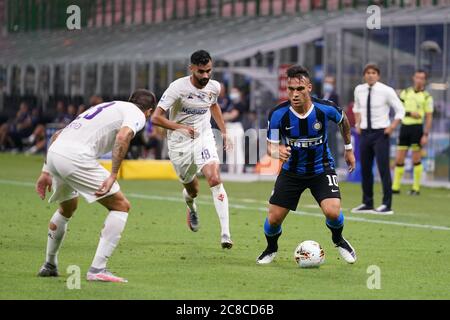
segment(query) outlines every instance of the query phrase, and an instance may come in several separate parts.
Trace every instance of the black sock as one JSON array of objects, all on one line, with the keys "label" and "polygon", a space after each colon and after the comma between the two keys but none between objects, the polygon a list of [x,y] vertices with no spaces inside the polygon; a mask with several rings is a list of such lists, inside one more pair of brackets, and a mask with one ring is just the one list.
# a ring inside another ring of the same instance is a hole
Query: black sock
[{"label": "black sock", "polygon": [[265,234],[268,245],[266,250],[270,251],[271,252],[277,252],[278,248],[278,239],[281,235],[282,232],[279,233],[278,234],[271,236],[266,235]]},{"label": "black sock", "polygon": [[339,228],[332,228],[328,226],[327,227],[331,230],[332,234],[332,240],[334,244],[338,244],[339,243],[343,240],[342,234],[343,228],[343,226]]}]

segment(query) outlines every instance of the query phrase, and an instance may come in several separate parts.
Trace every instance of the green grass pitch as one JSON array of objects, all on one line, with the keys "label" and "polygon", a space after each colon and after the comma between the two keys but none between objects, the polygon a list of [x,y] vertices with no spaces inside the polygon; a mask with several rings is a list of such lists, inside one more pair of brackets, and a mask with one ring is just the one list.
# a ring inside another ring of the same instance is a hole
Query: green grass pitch
[{"label": "green grass pitch", "polygon": [[[110,269],[129,280],[128,284],[87,283],[85,275],[95,252],[106,211],[99,204],[87,205],[82,198],[78,210],[71,222],[59,257],[61,277],[51,279],[38,278],[36,274],[44,259],[47,236],[47,224],[56,207],[40,200],[34,192],[33,186],[42,165],[42,158],[0,154],[0,299],[436,299],[450,299],[450,190],[423,188],[421,197],[395,196],[394,203],[395,214],[391,216],[357,215],[349,213],[350,208],[360,203],[360,185],[341,182],[341,190],[346,220],[344,234],[357,250],[358,262],[347,266],[333,246],[323,217],[308,190],[302,197],[297,213],[290,213],[285,222],[279,244],[279,253],[274,263],[264,266],[256,265],[255,259],[266,246],[262,228],[266,214],[267,200],[274,184],[270,182],[246,183],[224,183],[229,196],[231,230],[235,244],[232,250],[225,251],[220,248],[219,225],[207,185],[202,180],[199,201],[201,230],[195,234],[187,228],[184,205],[181,198],[181,185],[175,181],[120,181],[121,187],[132,203],[132,211],[120,244],[109,263]],[[293,252],[298,242],[309,239],[318,241],[325,250],[326,262],[318,269],[301,269],[294,263]],[[81,289],[68,289],[67,282],[69,275],[66,271],[71,264],[81,267]],[[374,265],[380,268],[381,289],[368,289],[367,282],[372,275],[367,269]],[[376,185],[376,202],[381,202],[380,186]]]}]

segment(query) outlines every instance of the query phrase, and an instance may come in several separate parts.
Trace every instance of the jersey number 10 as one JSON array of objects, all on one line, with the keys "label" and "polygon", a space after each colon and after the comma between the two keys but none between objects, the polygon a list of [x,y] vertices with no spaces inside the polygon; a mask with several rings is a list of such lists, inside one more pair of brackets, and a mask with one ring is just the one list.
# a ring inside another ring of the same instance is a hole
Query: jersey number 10
[{"label": "jersey number 10", "polygon": [[337,187],[338,187],[337,176],[335,175],[326,175],[327,179],[328,177],[329,186],[333,186],[333,185]]}]

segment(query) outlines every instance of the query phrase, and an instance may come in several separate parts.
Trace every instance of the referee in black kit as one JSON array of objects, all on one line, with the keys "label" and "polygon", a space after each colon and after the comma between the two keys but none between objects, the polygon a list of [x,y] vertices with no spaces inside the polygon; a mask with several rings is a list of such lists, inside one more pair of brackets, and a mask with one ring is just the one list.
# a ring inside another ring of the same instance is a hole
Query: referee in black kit
[{"label": "referee in black kit", "polygon": [[[360,159],[361,164],[363,197],[362,204],[352,209],[351,213],[360,213],[393,214],[392,205],[392,187],[391,175],[389,166],[390,158],[390,135],[399,124],[405,113],[404,108],[394,89],[378,81],[380,77],[380,71],[377,65],[373,63],[369,63],[365,67],[363,72],[365,83],[357,86],[354,92],[354,104],[353,111],[355,115],[355,124],[358,134],[360,134]],[[376,158],[378,169],[381,177],[383,189],[383,197],[382,204],[374,210],[373,189],[374,178],[373,175],[373,166],[374,158]],[[395,118],[391,125],[389,117],[390,106],[395,110]]]}]

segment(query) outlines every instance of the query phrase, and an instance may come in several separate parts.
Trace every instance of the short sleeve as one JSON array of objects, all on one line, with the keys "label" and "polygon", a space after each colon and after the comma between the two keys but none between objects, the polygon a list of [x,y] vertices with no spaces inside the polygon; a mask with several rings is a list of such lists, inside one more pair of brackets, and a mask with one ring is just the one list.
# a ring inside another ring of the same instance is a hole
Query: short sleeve
[{"label": "short sleeve", "polygon": [[425,112],[428,113],[432,113],[434,109],[434,105],[433,98],[431,95],[427,95],[427,96],[425,100]]},{"label": "short sleeve", "polygon": [[216,104],[218,102],[218,98],[220,95],[221,91],[221,87],[220,82],[216,81],[214,81],[215,86],[214,99],[212,102],[212,104]]},{"label": "short sleeve", "polygon": [[122,123],[122,127],[128,127],[132,129],[134,134],[134,135],[145,127],[146,121],[146,120],[145,116],[143,112],[133,105],[132,107],[126,109],[124,113],[124,119]]},{"label": "short sleeve", "polygon": [[172,105],[174,105],[174,104],[179,97],[177,92],[176,92],[174,84],[172,83],[166,90],[163,94],[159,102],[158,101],[158,106],[165,110],[165,111],[169,110]]},{"label": "short sleeve", "polygon": [[267,140],[272,143],[280,143],[281,139],[280,130],[280,125],[281,119],[276,115],[279,115],[275,112],[272,112],[269,116],[268,122],[267,135]]},{"label": "short sleeve", "polygon": [[339,107],[333,104],[333,105],[326,106],[325,111],[327,118],[332,121],[338,124],[343,120],[344,115],[343,110]]},{"label": "short sleeve", "polygon": [[402,103],[405,103],[406,97],[407,92],[405,88],[404,90],[402,90],[399,97]]}]

